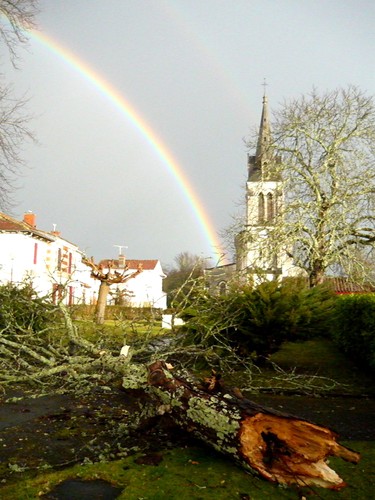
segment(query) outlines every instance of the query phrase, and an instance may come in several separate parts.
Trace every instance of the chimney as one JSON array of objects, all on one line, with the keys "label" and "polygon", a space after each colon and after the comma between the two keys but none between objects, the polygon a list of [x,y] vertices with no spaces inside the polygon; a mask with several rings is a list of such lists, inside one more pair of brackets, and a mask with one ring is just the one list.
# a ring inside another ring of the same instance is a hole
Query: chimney
[{"label": "chimney", "polygon": [[24,222],[31,226],[35,228],[36,226],[36,216],[33,212],[29,211],[30,212],[25,213],[23,218],[23,222]]},{"label": "chimney", "polygon": [[59,237],[61,234],[61,232],[56,230],[56,224],[53,224],[53,231],[51,233],[55,236]]},{"label": "chimney", "polygon": [[119,267],[120,269],[124,269],[125,268],[126,260],[125,255],[121,254],[119,254],[118,259]]}]

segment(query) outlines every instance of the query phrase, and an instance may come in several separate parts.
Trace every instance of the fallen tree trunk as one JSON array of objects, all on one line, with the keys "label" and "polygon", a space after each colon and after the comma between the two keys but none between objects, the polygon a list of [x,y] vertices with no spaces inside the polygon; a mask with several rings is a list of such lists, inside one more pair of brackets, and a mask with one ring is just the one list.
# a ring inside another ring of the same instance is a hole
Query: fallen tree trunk
[{"label": "fallen tree trunk", "polygon": [[328,456],[335,456],[356,464],[360,458],[359,454],[337,443],[337,434],[329,429],[309,422],[303,419],[258,405],[244,398],[238,390],[225,388],[218,376],[214,376],[200,384],[188,379],[172,375],[164,362],[158,361],[149,366],[148,383],[160,402],[160,413],[167,411],[178,424],[219,451],[233,458],[244,466],[256,471],[267,480],[289,485],[293,484],[315,486],[334,489],[341,489],[346,483],[327,465]]}]

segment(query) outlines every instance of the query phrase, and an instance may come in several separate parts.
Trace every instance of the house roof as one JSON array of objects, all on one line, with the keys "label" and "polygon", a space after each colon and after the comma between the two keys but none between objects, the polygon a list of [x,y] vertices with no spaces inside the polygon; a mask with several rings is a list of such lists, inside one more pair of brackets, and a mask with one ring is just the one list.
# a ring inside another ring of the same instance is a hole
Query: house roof
[{"label": "house roof", "polygon": [[332,278],[326,278],[325,281],[331,284],[336,294],[340,294],[363,293],[375,292],[375,287],[368,284],[360,284],[350,281],[346,278],[338,277]]},{"label": "house roof", "polygon": [[36,237],[45,239],[49,241],[54,241],[55,238],[50,234],[46,232],[38,230],[33,226],[23,221],[19,221],[10,216],[0,212],[0,232],[7,233],[22,233],[29,234]]},{"label": "house roof", "polygon": [[23,221],[19,221],[14,218],[10,216],[0,212],[0,233],[19,233],[28,234],[36,238],[43,239],[49,242],[60,240],[76,247],[78,246],[62,237],[59,232],[50,232],[37,229],[35,225],[31,225],[24,220]]},{"label": "house roof", "polygon": [[[151,270],[155,269],[159,261],[160,260],[154,259],[149,260],[145,259],[127,259],[126,264],[129,269],[134,269],[134,270],[138,269],[139,265],[141,264],[143,270]],[[120,268],[120,263],[118,259],[105,259],[100,261],[100,265],[107,269],[109,262],[113,262],[115,268]]]}]

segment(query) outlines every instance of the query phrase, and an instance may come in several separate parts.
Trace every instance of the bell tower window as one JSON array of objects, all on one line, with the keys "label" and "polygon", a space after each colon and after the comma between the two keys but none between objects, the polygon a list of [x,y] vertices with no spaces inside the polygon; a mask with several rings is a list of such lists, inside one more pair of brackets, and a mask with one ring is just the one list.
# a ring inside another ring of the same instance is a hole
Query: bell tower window
[{"label": "bell tower window", "polygon": [[268,193],[267,196],[267,219],[269,222],[273,221],[275,215],[274,210],[274,204],[273,195],[272,193]]},{"label": "bell tower window", "polygon": [[260,193],[258,196],[258,221],[259,223],[263,223],[265,219],[265,202],[263,193]]}]

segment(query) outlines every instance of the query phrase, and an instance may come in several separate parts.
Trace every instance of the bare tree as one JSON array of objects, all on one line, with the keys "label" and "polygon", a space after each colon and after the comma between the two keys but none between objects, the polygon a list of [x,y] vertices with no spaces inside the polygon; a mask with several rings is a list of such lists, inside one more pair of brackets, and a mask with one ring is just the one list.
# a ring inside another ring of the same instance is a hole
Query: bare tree
[{"label": "bare tree", "polygon": [[[369,278],[369,269],[363,265],[360,249],[366,247],[372,253],[375,239],[374,210],[375,188],[375,113],[374,100],[356,87],[351,85],[344,89],[340,88],[320,95],[316,89],[306,96],[287,102],[276,112],[273,127],[273,141],[269,146],[274,157],[281,157],[281,162],[276,165],[282,176],[285,201],[274,225],[268,229],[268,237],[264,244],[271,245],[276,252],[284,250],[293,258],[296,265],[307,273],[311,287],[321,283],[325,274],[336,267],[348,276],[364,279]],[[254,140],[250,145],[255,147]]]},{"label": "bare tree", "polygon": [[188,252],[181,252],[174,258],[175,266],[168,270],[167,271],[167,276],[163,282],[163,289],[168,295],[168,300],[170,304],[176,296],[176,294],[184,295],[186,293],[192,288],[194,281],[203,275],[203,271],[205,267],[205,259],[197,255],[192,254]]},{"label": "bare tree", "polygon": [[10,203],[10,196],[14,188],[13,182],[21,167],[25,164],[21,155],[22,147],[26,139],[34,140],[33,135],[27,125],[30,118],[25,112],[25,105],[27,101],[24,99],[15,99],[12,95],[12,86],[0,87],[0,180],[1,184],[0,195],[0,207],[6,208]]},{"label": "bare tree", "polygon": [[115,262],[111,261],[108,264],[108,270],[104,269],[101,264],[95,264],[92,257],[91,259],[84,259],[85,264],[91,268],[91,277],[100,281],[100,285],[97,304],[95,313],[96,323],[99,324],[103,324],[105,319],[105,312],[108,294],[111,285],[116,284],[124,283],[135,277],[142,272],[141,263],[135,272],[128,274],[129,267],[125,266],[122,272],[112,271]]},{"label": "bare tree", "polygon": [[[0,195],[0,207],[6,208],[10,202],[10,193],[14,188],[12,181],[24,162],[20,154],[23,142],[34,137],[27,126],[30,118],[25,112],[26,98],[14,98],[12,85],[0,85],[0,180],[1,184]],[[0,38],[5,44],[8,49],[12,63],[16,67],[17,53],[17,47],[27,42],[27,30],[35,27],[35,18],[38,11],[38,0],[0,0]]]},{"label": "bare tree", "polygon": [[24,44],[28,42],[27,30],[32,29],[36,27],[35,18],[39,11],[38,6],[40,0],[0,0],[0,37],[6,45],[9,51],[13,63],[14,65],[18,57],[17,49],[20,44]]}]

